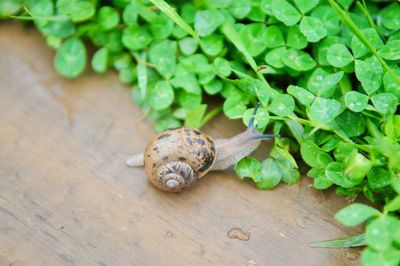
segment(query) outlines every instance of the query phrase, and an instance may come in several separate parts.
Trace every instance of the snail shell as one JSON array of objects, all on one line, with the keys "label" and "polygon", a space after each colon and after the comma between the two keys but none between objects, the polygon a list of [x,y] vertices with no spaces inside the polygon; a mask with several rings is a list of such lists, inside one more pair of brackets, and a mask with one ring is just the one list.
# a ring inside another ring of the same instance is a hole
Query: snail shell
[{"label": "snail shell", "polygon": [[177,192],[187,189],[199,178],[200,178],[208,172],[214,163],[216,158],[216,150],[214,140],[207,135],[195,129],[183,128],[170,129],[162,132],[154,137],[147,146],[144,153],[144,165],[146,173],[151,183],[164,191]]}]

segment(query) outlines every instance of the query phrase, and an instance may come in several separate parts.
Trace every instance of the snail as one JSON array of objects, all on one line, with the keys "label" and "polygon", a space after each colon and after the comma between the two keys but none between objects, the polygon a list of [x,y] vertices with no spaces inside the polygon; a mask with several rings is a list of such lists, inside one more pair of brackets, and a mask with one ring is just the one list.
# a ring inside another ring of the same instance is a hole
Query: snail
[{"label": "snail", "polygon": [[154,137],[149,143],[145,149],[144,153],[136,155],[128,159],[126,163],[131,167],[137,167],[144,166],[146,174],[152,184],[162,190],[170,192],[179,192],[190,188],[197,180],[205,175],[208,171],[222,170],[226,169],[251,153],[256,149],[262,140],[271,139],[278,136],[271,134],[264,134],[257,130],[254,125],[254,120],[259,104],[257,104],[246,130],[243,132],[230,138],[213,140],[210,136],[196,129],[182,127],[170,129],[163,131]]}]

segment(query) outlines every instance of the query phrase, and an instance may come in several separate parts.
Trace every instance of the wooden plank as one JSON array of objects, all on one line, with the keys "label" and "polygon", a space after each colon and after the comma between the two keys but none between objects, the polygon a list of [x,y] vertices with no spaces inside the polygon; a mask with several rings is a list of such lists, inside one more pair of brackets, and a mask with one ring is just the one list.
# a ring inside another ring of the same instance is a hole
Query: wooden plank
[{"label": "wooden plank", "polygon": [[[46,47],[45,41],[32,29],[9,23],[0,23],[0,209],[0,265],[13,265],[355,265],[359,250],[309,249],[308,242],[346,236],[359,232],[340,226],[331,216],[346,204],[345,199],[336,197],[333,191],[323,192],[313,190],[307,177],[294,186],[281,185],[273,191],[259,191],[251,184],[237,179],[232,171],[213,173],[202,179],[189,191],[178,194],[163,193],[149,185],[142,169],[127,168],[124,163],[128,155],[141,152],[153,133],[151,124],[143,119],[139,108],[132,103],[128,88],[120,84],[114,72],[101,76],[88,72],[76,80],[66,80],[57,75],[52,68],[53,51]],[[244,129],[241,123],[219,117],[203,130],[214,137],[228,137]],[[250,238],[247,242],[227,237],[228,231],[237,227],[245,231],[250,228]],[[265,149],[258,153],[264,157]]]}]

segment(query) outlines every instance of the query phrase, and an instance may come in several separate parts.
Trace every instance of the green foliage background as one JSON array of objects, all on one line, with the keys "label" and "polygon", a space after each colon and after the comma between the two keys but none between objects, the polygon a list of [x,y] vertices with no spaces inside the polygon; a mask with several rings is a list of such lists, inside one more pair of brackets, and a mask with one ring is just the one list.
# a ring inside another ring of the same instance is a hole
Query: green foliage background
[{"label": "green foliage background", "polygon": [[[300,175],[296,161],[291,154],[299,153],[310,169],[306,175],[314,179],[314,188],[322,190],[334,186],[338,195],[355,196],[361,193],[372,202],[381,202],[384,206],[381,211],[362,204],[353,204],[337,213],[336,218],[348,227],[366,222],[366,233],[346,239],[314,244],[327,247],[346,247],[367,245],[362,257],[363,265],[400,265],[400,117],[398,108],[400,97],[400,5],[398,1],[308,0],[196,0],[192,1],[130,0],[97,1],[93,0],[5,0],[0,2],[0,17],[32,21],[45,38],[49,46],[57,50],[53,66],[63,77],[74,78],[82,74],[89,63],[95,72],[104,73],[111,69],[118,71],[121,82],[131,85],[133,98],[142,108],[149,120],[153,120],[157,131],[182,125],[199,128],[222,111],[230,119],[241,119],[247,124],[257,102],[262,103],[256,118],[258,130],[269,130],[284,137],[276,140],[269,158],[261,162],[251,157],[245,158],[235,166],[238,177],[252,179],[259,189],[272,189],[281,182],[292,184],[299,180]],[[207,95],[223,98],[223,105],[209,111],[203,97]],[[86,43],[95,46],[96,50],[89,61]]]}]

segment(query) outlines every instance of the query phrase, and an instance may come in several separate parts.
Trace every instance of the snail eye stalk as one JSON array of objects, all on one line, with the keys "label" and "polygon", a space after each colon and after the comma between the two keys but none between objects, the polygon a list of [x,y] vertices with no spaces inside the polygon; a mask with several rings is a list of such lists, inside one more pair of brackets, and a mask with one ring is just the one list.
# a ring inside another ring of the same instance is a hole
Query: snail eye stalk
[{"label": "snail eye stalk", "polygon": [[281,135],[271,134],[260,134],[253,136],[248,139],[253,140],[269,140],[275,138],[279,138],[280,136]]},{"label": "snail eye stalk", "polygon": [[254,127],[255,117],[259,107],[260,106],[260,102],[258,102],[257,105],[256,105],[251,118],[248,125],[248,128],[252,128]]}]

